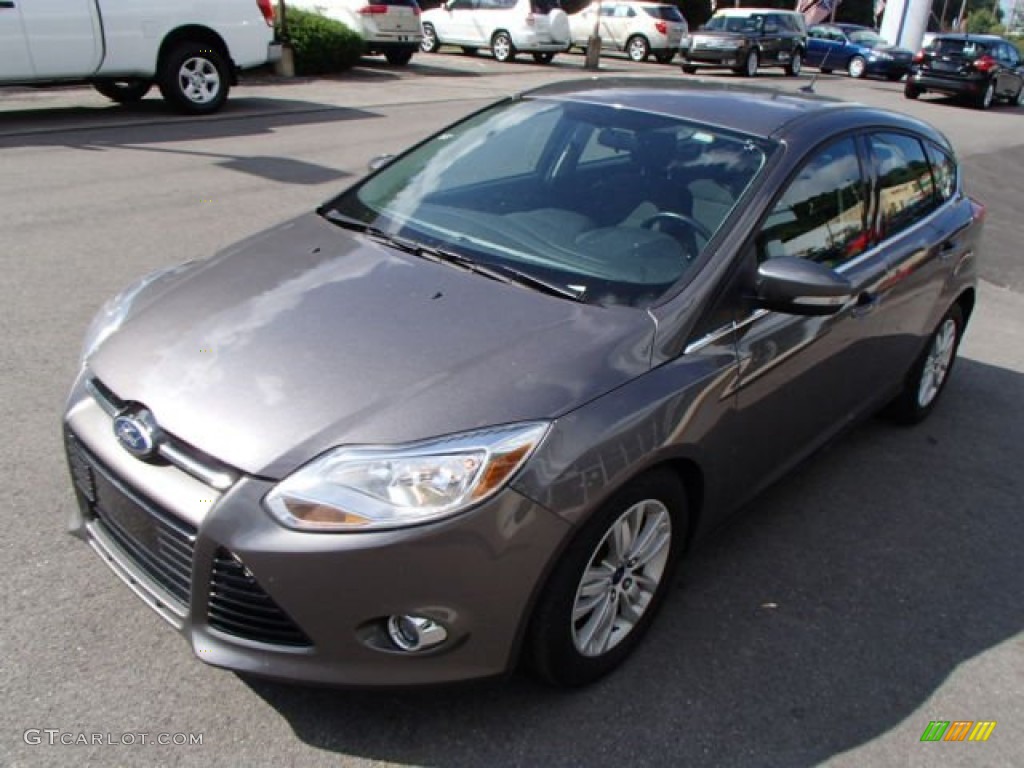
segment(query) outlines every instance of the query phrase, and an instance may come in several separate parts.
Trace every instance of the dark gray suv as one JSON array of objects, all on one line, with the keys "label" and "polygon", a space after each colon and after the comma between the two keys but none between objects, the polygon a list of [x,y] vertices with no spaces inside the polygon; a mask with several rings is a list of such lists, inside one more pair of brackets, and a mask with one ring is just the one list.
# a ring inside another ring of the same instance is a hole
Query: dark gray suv
[{"label": "dark gray suv", "polygon": [[754,78],[761,67],[781,67],[791,76],[799,75],[807,47],[807,31],[803,15],[794,11],[758,8],[734,8],[718,10],[701,29],[684,40],[680,45],[681,69],[690,75],[703,67],[729,68],[738,74]]},{"label": "dark gray suv", "polygon": [[543,678],[565,686],[586,683],[613,669],[635,647],[671,590],[675,563],[728,514],[853,422],[883,408],[903,423],[923,420],[938,403],[973,306],[982,208],[964,194],[954,151],[938,131],[907,116],[794,94],[664,79],[595,79],[546,87],[482,109],[396,157],[316,211],[271,228],[208,259],[151,274],[110,301],[92,323],[64,418],[66,448],[79,507],[71,527],[131,589],[186,638],[200,659],[213,665],[286,679],[358,685],[431,683],[497,675],[512,669],[525,650]]}]

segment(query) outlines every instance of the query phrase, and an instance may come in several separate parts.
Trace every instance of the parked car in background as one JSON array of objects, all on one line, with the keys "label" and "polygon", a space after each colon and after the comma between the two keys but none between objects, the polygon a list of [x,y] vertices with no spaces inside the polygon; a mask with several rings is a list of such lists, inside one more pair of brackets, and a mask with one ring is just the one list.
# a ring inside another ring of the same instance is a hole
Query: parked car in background
[{"label": "parked car in background", "polygon": [[795,11],[755,8],[730,8],[717,11],[701,29],[683,40],[680,50],[683,71],[692,75],[700,67],[731,68],[738,74],[754,77],[761,67],[783,67],[788,75],[796,76],[800,73],[807,44],[807,33],[803,16]]},{"label": "parked car in background", "polygon": [[[883,408],[901,423],[919,423],[939,404],[972,310],[984,209],[965,195],[953,149],[940,132],[906,115],[801,94],[675,78],[592,78],[551,84],[480,110],[400,154],[320,207],[202,260],[151,274],[106,303],[88,330],[62,427],[78,506],[71,527],[130,588],[182,634],[201,660],[224,668],[317,684],[382,685],[434,683],[501,675],[526,655],[543,678],[558,685],[583,685],[614,669],[635,648],[676,583],[673,568],[692,546],[758,492],[851,425]],[[91,571],[77,579],[81,589],[102,590],[104,581]]]},{"label": "parked car in background", "polygon": [[176,3],[163,0],[29,0],[0,2],[0,85],[62,85],[85,82],[118,104],[140,101],[155,83],[166,101],[181,112],[206,115],[221,109],[240,70],[261,66],[280,58],[280,46],[274,43],[274,0],[225,0],[215,3]]},{"label": "parked car in background", "polygon": [[987,109],[998,100],[1024,106],[1024,67],[1018,50],[1012,43],[996,35],[943,34],[935,36],[929,45],[915,54],[910,75],[905,86],[905,97],[916,100],[922,93],[933,92],[962,97],[981,109]]},{"label": "parked car in background", "polygon": [[595,20],[599,11],[600,21],[598,29],[604,51],[624,51],[634,61],[644,61],[652,54],[659,63],[670,63],[678,51],[681,41],[688,31],[687,22],[676,6],[668,4],[635,0],[622,0],[618,2],[596,2],[569,16],[572,44],[585,50],[595,27]]},{"label": "parked car in background", "polygon": [[422,17],[423,35],[422,50],[433,53],[446,44],[462,47],[464,53],[474,54],[481,48],[489,48],[497,61],[506,62],[514,60],[518,53],[530,53],[538,63],[549,63],[557,53],[567,51],[570,45],[570,31],[567,15],[559,8],[557,0],[448,0],[439,7],[424,12]]},{"label": "parked car in background", "polygon": [[359,35],[364,40],[364,54],[383,54],[390,65],[401,66],[408,64],[415,52],[419,50],[423,39],[420,21],[421,10],[416,0],[288,0],[288,5],[314,12],[343,23]]},{"label": "parked car in background", "polygon": [[893,81],[899,80],[908,73],[914,52],[890,44],[871,28],[850,24],[827,24],[814,26],[809,29],[804,63],[808,66],[816,67],[826,74],[838,69],[845,69],[850,77],[881,76]]}]

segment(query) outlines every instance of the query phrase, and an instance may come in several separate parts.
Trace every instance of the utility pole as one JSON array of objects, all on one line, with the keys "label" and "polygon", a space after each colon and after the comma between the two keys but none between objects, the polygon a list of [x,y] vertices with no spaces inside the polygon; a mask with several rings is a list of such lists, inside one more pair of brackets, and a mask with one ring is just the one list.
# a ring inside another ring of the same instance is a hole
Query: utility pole
[{"label": "utility pole", "polygon": [[591,5],[595,13],[595,20],[591,35],[588,39],[584,68],[588,70],[598,70],[599,68],[601,46],[602,44],[600,34],[601,8],[601,0],[599,0]]}]

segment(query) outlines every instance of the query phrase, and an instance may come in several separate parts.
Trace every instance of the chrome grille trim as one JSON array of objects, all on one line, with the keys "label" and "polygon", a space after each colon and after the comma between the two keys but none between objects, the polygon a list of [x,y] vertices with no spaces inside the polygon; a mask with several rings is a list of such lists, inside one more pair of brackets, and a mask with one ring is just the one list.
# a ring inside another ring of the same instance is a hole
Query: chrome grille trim
[{"label": "chrome grille trim", "polygon": [[[239,473],[232,468],[208,456],[197,457],[198,451],[172,435],[162,431],[158,451],[159,455],[171,464],[218,491],[225,491],[232,487],[239,477]],[[114,419],[127,405],[96,379],[90,378],[85,381],[86,389],[104,412]]]}]

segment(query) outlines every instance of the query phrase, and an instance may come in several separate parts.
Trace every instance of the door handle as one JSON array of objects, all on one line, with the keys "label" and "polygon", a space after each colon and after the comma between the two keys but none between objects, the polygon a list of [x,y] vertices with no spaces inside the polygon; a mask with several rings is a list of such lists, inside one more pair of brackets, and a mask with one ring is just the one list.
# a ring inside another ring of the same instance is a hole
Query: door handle
[{"label": "door handle", "polygon": [[951,239],[941,243],[938,254],[939,258],[944,260],[950,258],[953,254],[957,247],[957,243]]},{"label": "door handle", "polygon": [[879,295],[871,291],[863,291],[858,295],[853,309],[851,313],[855,316],[863,316],[868,314],[874,310],[878,305],[879,301]]}]

